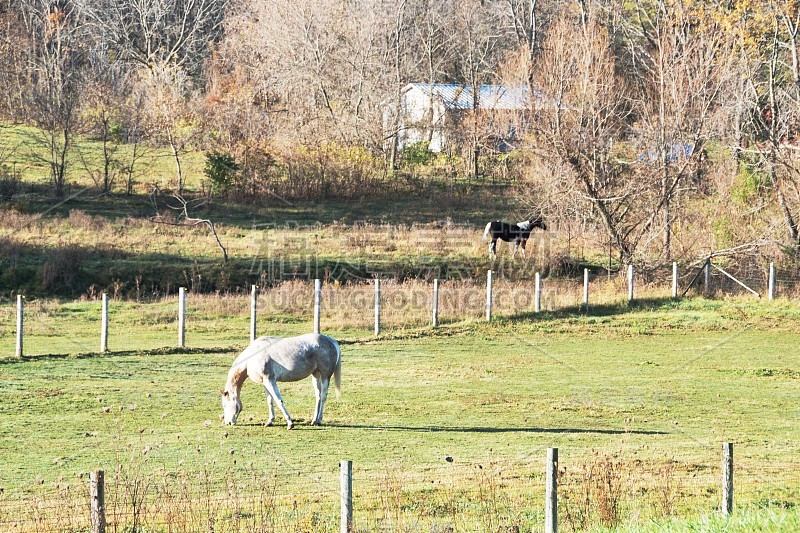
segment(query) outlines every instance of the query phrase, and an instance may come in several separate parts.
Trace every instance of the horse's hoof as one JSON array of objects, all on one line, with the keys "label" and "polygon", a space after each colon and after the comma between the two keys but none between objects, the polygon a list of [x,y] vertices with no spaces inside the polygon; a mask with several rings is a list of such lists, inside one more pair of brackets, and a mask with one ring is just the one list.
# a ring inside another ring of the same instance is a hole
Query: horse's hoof
[{"label": "horse's hoof", "polygon": [[310,425],[313,426],[320,426],[321,424],[321,422],[317,421],[312,421]]},{"label": "horse's hoof", "polygon": [[293,429],[294,425],[294,423],[290,421],[290,422],[287,423],[287,430],[289,430]]},{"label": "horse's hoof", "polygon": [[273,420],[268,420],[265,424],[265,426],[269,427],[273,425]]}]

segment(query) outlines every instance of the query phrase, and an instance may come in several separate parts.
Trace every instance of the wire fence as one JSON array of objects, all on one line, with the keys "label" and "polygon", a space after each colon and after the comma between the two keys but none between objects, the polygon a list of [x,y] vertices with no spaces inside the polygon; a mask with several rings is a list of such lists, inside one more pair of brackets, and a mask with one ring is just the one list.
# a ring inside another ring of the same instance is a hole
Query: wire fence
[{"label": "wire fence", "polygon": [[[248,475],[204,471],[143,474],[133,465],[122,466],[105,477],[105,531],[335,531],[339,530],[340,492],[338,464],[319,472],[277,464],[271,472],[251,469]],[[540,530],[545,522],[545,462],[543,456],[525,461],[493,458],[484,462],[464,462],[449,458],[429,465],[388,465],[382,470],[360,468],[357,462],[352,467],[352,531],[505,531]],[[722,499],[722,464],[663,455],[649,459],[627,459],[622,452],[567,450],[558,462],[558,528],[567,532],[596,527],[628,526],[677,517],[697,517],[719,512]],[[10,532],[87,530],[91,527],[89,479],[30,488],[32,492],[0,495],[0,529]],[[791,510],[800,504],[800,464],[794,457],[737,461],[734,467],[734,513],[745,513],[766,509]]]},{"label": "wire fence", "polygon": [[[0,306],[0,353],[7,356],[21,353],[13,348],[15,336],[35,339],[33,344],[24,343],[22,354],[29,355],[94,352],[107,345],[113,351],[120,347],[118,321],[125,322],[124,341],[141,349],[153,349],[180,345],[181,331],[186,335],[185,344],[190,347],[219,346],[220,342],[238,345],[249,341],[248,331],[252,328],[263,334],[265,322],[289,324],[310,331],[314,313],[314,281],[297,279],[260,287],[254,302],[258,313],[252,313],[253,301],[241,294],[188,294],[184,322],[179,317],[179,297],[171,296],[150,300],[109,300],[106,336],[101,344],[101,294],[96,294],[79,303],[42,299],[23,300],[25,318],[20,330],[18,311],[14,306]],[[635,273],[632,288],[625,273],[588,273],[587,282],[569,278],[545,278],[541,282],[539,295],[534,280],[511,280],[494,276],[491,293],[487,295],[487,279],[439,281],[435,302],[432,282],[417,280],[402,281],[386,280],[380,284],[380,332],[432,326],[435,306],[437,324],[442,325],[493,318],[512,320],[529,319],[542,312],[541,321],[564,313],[603,314],[626,313],[638,304],[650,304],[673,299],[673,283],[679,295],[721,298],[730,295],[749,295],[754,292],[766,300],[769,284],[769,271],[743,271],[732,278],[727,271],[713,266],[706,276],[700,264],[682,268],[673,282],[671,268]],[[372,282],[342,284],[333,282],[322,284],[320,324],[323,331],[372,330],[375,320],[375,290]],[[775,269],[774,297],[785,300],[800,297],[800,274],[786,269]],[[75,330],[67,337],[58,335],[66,326]],[[248,325],[248,317],[262,323]],[[230,327],[220,328],[219,321],[225,322]]]}]

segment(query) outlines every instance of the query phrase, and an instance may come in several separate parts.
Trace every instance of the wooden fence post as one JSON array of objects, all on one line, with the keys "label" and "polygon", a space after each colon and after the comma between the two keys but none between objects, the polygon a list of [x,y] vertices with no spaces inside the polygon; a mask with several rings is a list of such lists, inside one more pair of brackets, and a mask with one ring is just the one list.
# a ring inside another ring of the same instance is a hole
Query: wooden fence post
[{"label": "wooden fence post", "polygon": [[257,311],[258,289],[257,285],[251,285],[250,304],[250,342],[252,343],[257,337]]},{"label": "wooden fence post", "polygon": [[546,475],[545,522],[545,533],[557,533],[558,527],[558,508],[557,487],[558,483],[557,479],[558,475],[558,448],[548,448],[547,452]]},{"label": "wooden fence post", "polygon": [[340,490],[341,514],[340,529],[341,533],[349,533],[353,531],[353,512],[352,489],[352,461],[348,460],[340,460]]},{"label": "wooden fence post", "polygon": [[101,298],[101,329],[100,352],[104,353],[108,351],[108,327],[109,323],[108,308],[108,298],[106,293],[102,293]]},{"label": "wooden fence post", "polygon": [[768,291],[768,300],[770,301],[774,300],[775,292],[775,270],[774,263],[770,262],[769,268]]},{"label": "wooden fence post", "polygon": [[493,272],[489,269],[487,272],[486,303],[486,320],[491,322],[492,312],[492,295],[493,289],[492,285],[493,281]]},{"label": "wooden fence post", "polygon": [[374,335],[377,336],[380,334],[380,316],[381,308],[380,285],[380,280],[375,278],[375,293],[374,316]]},{"label": "wooden fence post", "polygon": [[728,516],[732,513],[733,507],[733,494],[734,490],[733,475],[734,462],[733,461],[733,443],[725,442],[722,448],[723,454],[722,467],[723,471],[722,494],[722,504],[721,511],[724,516]]},{"label": "wooden fence post", "polygon": [[24,315],[24,299],[23,295],[19,294],[17,296],[17,324],[16,347],[16,357],[22,358],[24,354],[23,347]]},{"label": "wooden fence post", "polygon": [[537,313],[541,312],[541,277],[539,272],[535,272],[535,312]]},{"label": "wooden fence post", "polygon": [[314,333],[320,334],[321,306],[321,279],[315,279],[314,292]]},{"label": "wooden fence post", "polygon": [[90,473],[90,492],[91,506],[90,511],[91,533],[104,533],[106,525],[104,494],[104,470],[95,470]]},{"label": "wooden fence post", "polygon": [[628,300],[629,304],[633,302],[634,296],[634,267],[631,263],[628,267]]},{"label": "wooden fence post", "polygon": [[678,296],[678,267],[677,262],[672,262],[672,298],[677,300]]},{"label": "wooden fence post", "polygon": [[186,290],[183,286],[179,288],[178,311],[178,347],[182,348],[185,347],[185,324],[186,302]]},{"label": "wooden fence post", "polygon": [[589,269],[585,267],[584,272],[583,299],[584,312],[588,313],[589,309]]},{"label": "wooden fence post", "polygon": [[432,309],[432,323],[433,327],[438,327],[439,322],[438,319],[438,303],[439,283],[439,279],[434,279],[433,284]]}]

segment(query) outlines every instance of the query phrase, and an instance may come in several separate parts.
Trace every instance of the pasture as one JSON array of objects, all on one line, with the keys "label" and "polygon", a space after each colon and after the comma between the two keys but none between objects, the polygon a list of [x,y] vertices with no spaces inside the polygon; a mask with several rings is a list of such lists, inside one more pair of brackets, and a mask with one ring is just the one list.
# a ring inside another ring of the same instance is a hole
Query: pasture
[{"label": "pasture", "polygon": [[[362,323],[329,309],[321,329],[343,342],[342,398],[328,397],[323,428],[308,426],[314,400],[310,381],[280,385],[297,426],[288,432],[279,414],[276,427],[263,427],[268,414],[263,389],[251,382],[243,387],[244,410],[236,427],[221,427],[219,390],[248,333],[245,299],[209,296],[191,301],[186,350],[162,347],[174,346],[174,300],[158,303],[117,302],[112,310],[111,354],[97,355],[97,302],[31,302],[25,360],[13,359],[13,305],[3,305],[0,344],[0,530],[82,529],[88,519],[85,504],[89,470],[106,470],[109,522],[118,530],[255,530],[334,531],[338,525],[338,460],[353,459],[355,530],[432,531],[537,531],[543,526],[544,458],[548,446],[560,449],[562,529],[749,530],[796,531],[800,520],[800,419],[798,355],[800,306],[789,301],[757,302],[750,298],[669,300],[654,299],[634,305],[610,303],[589,316],[567,311],[513,317],[501,314],[490,325],[474,317],[447,321],[441,328],[389,326],[378,339],[370,335],[368,315]],[[729,521],[718,517],[720,443],[735,442],[737,510]],[[310,316],[288,311],[263,314],[259,334],[290,335],[310,330]]]}]

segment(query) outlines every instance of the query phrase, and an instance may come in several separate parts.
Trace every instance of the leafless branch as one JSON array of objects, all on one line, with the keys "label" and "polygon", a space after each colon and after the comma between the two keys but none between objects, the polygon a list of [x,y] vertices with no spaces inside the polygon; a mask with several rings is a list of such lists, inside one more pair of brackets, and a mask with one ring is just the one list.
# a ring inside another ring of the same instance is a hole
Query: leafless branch
[{"label": "leafless branch", "polygon": [[192,202],[188,201],[181,195],[173,193],[173,197],[180,205],[173,205],[167,204],[168,208],[180,213],[175,221],[166,218],[159,212],[156,198],[157,188],[150,193],[150,199],[156,213],[149,219],[156,223],[174,226],[193,227],[200,225],[204,225],[208,227],[223,255],[223,262],[227,264],[228,258],[227,251],[220,239],[216,230],[215,224],[209,219],[193,217],[189,214],[189,208],[203,205],[206,201],[198,201]]}]

